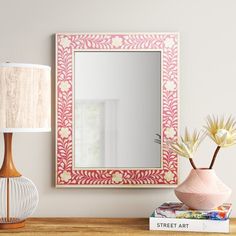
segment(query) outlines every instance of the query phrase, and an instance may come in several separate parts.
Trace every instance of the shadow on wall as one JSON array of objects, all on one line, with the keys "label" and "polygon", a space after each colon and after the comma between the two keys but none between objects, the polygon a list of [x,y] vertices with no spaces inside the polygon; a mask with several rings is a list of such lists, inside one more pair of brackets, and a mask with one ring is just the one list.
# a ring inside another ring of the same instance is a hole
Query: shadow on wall
[{"label": "shadow on wall", "polygon": [[51,98],[51,145],[52,149],[51,156],[52,154],[51,163],[51,168],[52,172],[51,185],[54,189],[55,187],[55,180],[56,182],[55,175],[55,170],[56,172],[55,165],[56,158],[55,155],[55,119],[56,115],[55,110],[56,112],[55,103],[56,98],[55,89],[56,74],[55,71],[55,35],[51,35],[50,39],[51,43],[51,77],[51,91],[52,89]]}]

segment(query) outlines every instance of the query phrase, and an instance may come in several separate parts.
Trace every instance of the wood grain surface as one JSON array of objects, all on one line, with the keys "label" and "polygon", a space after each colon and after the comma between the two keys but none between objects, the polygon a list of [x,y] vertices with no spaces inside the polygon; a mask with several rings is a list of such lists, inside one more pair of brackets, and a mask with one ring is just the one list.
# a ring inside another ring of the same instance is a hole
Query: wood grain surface
[{"label": "wood grain surface", "polygon": [[[140,235],[171,235],[176,236],[185,235],[187,236],[194,235],[198,236],[203,235],[215,235],[219,236],[228,234],[204,233],[173,232],[149,231],[148,226],[148,219],[140,218],[99,218],[31,218],[26,221],[26,226],[27,227],[13,230],[0,230],[0,236],[10,235],[25,236],[36,236],[34,235],[44,236],[49,235],[66,236],[85,235],[83,236],[94,235],[92,236],[101,235],[109,235],[114,236],[119,235],[123,236]],[[230,235],[236,235],[236,219],[231,219],[231,231]]]},{"label": "wood grain surface", "polygon": [[[4,152],[4,158],[2,166],[0,170],[0,177],[5,177],[3,178],[10,177],[20,177],[21,175],[17,170],[13,162],[12,149],[12,138],[13,134],[11,133],[4,133],[4,147],[5,145]],[[7,179],[7,191],[9,191],[9,179]]]},{"label": "wood grain surface", "polygon": [[50,129],[51,125],[51,119],[50,115],[51,111],[51,89],[50,70],[42,68],[12,67],[0,67],[0,128],[46,128]]}]

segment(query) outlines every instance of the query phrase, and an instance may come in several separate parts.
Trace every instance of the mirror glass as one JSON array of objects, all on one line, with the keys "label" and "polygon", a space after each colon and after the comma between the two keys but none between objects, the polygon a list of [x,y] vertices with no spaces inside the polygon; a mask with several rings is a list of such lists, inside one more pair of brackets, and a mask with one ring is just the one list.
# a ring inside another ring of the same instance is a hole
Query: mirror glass
[{"label": "mirror glass", "polygon": [[161,51],[111,51],[107,52],[101,51],[76,51],[74,54],[74,115],[74,144],[73,148],[74,158],[74,168],[86,167],[101,168],[127,168],[160,167],[161,163],[161,146],[159,142],[159,134],[161,134]]}]

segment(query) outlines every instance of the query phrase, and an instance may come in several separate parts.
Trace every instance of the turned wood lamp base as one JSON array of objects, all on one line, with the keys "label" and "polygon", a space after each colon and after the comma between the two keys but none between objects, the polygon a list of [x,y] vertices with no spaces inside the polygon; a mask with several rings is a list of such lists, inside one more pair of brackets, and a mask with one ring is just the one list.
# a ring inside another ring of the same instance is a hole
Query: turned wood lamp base
[{"label": "turned wood lamp base", "polygon": [[12,133],[4,133],[4,141],[5,147],[4,158],[2,166],[0,170],[0,198],[4,199],[5,203],[0,206],[0,229],[13,229],[20,228],[25,226],[25,219],[33,212],[36,207],[38,203],[38,193],[36,188],[32,181],[22,176],[16,169],[13,162],[12,153]]},{"label": "turned wood lamp base", "polygon": [[14,229],[21,228],[25,226],[25,220],[20,222],[14,223],[1,223],[0,225],[0,229]]}]

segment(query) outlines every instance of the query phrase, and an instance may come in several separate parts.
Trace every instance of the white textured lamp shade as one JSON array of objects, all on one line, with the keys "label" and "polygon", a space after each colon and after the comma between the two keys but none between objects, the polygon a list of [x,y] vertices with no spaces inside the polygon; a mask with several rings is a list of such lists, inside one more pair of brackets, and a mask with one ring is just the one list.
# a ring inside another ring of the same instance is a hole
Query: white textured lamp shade
[{"label": "white textured lamp shade", "polygon": [[46,132],[51,130],[51,75],[51,71],[50,67],[46,66],[30,64],[4,63],[0,65],[0,132]]}]

